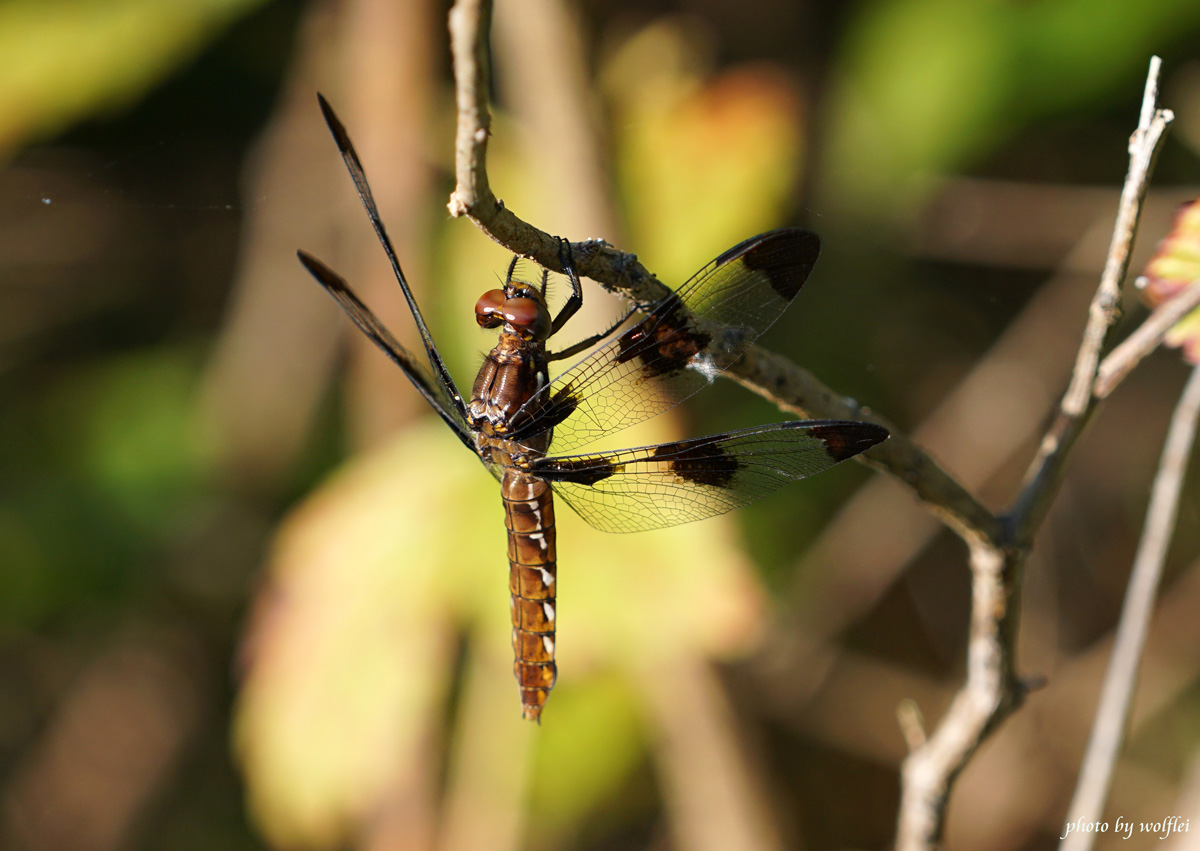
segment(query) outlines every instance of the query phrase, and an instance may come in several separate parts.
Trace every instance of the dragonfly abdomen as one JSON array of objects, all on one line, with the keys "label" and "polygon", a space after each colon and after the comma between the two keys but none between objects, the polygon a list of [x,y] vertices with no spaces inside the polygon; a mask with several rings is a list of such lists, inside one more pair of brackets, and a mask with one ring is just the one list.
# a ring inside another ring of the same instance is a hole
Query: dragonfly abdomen
[{"label": "dragonfly abdomen", "polygon": [[519,682],[524,718],[538,720],[549,693],[555,684],[556,560],[555,527],[551,487],[548,483],[521,471],[509,468],[504,474],[501,486],[507,526],[514,657],[514,674]]}]

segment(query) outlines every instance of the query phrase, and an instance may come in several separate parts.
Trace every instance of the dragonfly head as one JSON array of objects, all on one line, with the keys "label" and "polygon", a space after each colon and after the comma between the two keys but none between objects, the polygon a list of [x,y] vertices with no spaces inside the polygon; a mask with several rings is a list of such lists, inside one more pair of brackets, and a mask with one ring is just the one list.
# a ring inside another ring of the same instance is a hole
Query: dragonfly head
[{"label": "dragonfly head", "polygon": [[475,308],[476,320],[481,327],[490,329],[504,325],[506,330],[528,340],[546,341],[551,331],[551,318],[543,297],[537,290],[525,285],[510,285],[502,289],[494,289],[487,292],[478,300]]}]

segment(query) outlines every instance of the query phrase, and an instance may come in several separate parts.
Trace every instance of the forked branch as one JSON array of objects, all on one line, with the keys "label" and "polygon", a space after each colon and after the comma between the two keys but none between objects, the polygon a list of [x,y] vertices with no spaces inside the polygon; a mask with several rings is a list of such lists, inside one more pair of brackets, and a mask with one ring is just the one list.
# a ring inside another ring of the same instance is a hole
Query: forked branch
[{"label": "forked branch", "polygon": [[[1119,315],[1119,303],[1134,238],[1153,164],[1173,114],[1156,106],[1160,60],[1155,56],[1150,65],[1139,124],[1130,141],[1130,163],[1122,192],[1119,211],[1099,287],[1093,299],[1070,386],[1012,507],[1001,518],[1002,526],[1012,533],[1004,538],[971,542],[972,612],[967,681],[940,722],[936,731],[905,760],[897,848],[906,851],[933,848],[940,842],[951,784],[985,737],[1019,706],[1028,687],[1016,675],[1016,638],[1019,621],[1018,597],[1027,553],[1062,482],[1070,454],[1097,405],[1096,381],[1101,355]],[[1113,374],[1107,393],[1127,373]]]}]

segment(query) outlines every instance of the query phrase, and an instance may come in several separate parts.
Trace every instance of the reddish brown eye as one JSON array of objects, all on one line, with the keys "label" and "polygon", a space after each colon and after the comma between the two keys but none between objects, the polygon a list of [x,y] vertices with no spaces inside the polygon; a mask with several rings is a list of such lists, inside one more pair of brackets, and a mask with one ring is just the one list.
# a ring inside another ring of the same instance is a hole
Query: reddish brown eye
[{"label": "reddish brown eye", "polygon": [[477,323],[484,328],[495,328],[502,324],[504,318],[500,312],[505,303],[505,295],[503,290],[495,289],[487,292],[478,299],[475,309]]},{"label": "reddish brown eye", "polygon": [[524,327],[536,320],[538,311],[537,304],[531,299],[518,297],[506,300],[503,307],[503,313],[505,320],[519,327]]},{"label": "reddish brown eye", "polygon": [[549,320],[545,309],[540,302],[530,298],[515,297],[505,301],[503,309],[504,319],[515,328],[534,339],[545,339],[549,332]]}]

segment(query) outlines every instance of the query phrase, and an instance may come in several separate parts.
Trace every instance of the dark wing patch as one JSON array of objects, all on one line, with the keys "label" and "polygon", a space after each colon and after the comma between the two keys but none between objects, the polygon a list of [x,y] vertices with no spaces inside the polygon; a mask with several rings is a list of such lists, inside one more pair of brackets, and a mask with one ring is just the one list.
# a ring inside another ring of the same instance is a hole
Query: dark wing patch
[{"label": "dark wing patch", "polygon": [[657,460],[665,462],[669,470],[680,478],[698,484],[716,487],[728,487],[740,468],[740,461],[718,442],[703,438],[660,445],[654,448],[653,456]]},{"label": "dark wing patch", "polygon": [[603,480],[621,472],[618,457],[598,453],[592,455],[575,457],[560,457],[552,459],[539,459],[539,462],[554,461],[553,466],[542,464],[548,469],[542,470],[537,461],[534,465],[538,475],[554,482],[568,482],[591,487]]},{"label": "dark wing patch", "polygon": [[359,328],[386,354],[399,365],[409,379],[434,410],[455,432],[458,437],[471,449],[474,445],[470,430],[446,387],[401,344],[394,337],[381,322],[352,291],[344,279],[320,261],[303,251],[298,251],[298,257],[307,270],[333,297]]},{"label": "dark wing patch", "polygon": [[597,439],[643,421],[675,405],[708,384],[720,372],[707,356],[710,337],[693,326],[689,316],[729,328],[740,349],[751,344],[777,319],[800,288],[819,256],[819,238],[814,234],[795,228],[762,233],[728,250],[697,273],[685,285],[652,308],[644,319],[564,372],[525,405],[533,413],[519,437],[524,439],[554,428],[553,451],[570,452]]},{"label": "dark wing patch", "polygon": [[791,421],[724,434],[628,450],[537,459],[529,471],[553,484],[554,490],[590,525],[607,532],[633,532],[666,527],[714,516],[751,503],[788,482],[819,473],[889,437],[887,430],[875,424],[843,421]]},{"label": "dark wing patch", "polygon": [[656,378],[670,375],[685,370],[694,357],[704,352],[710,341],[709,335],[694,330],[689,326],[687,314],[679,297],[673,293],[653,308],[646,320],[620,335],[616,341],[616,362],[621,364],[632,363],[641,367],[644,373]]},{"label": "dark wing patch", "polygon": [[843,427],[848,423],[836,421],[830,421],[823,424],[814,424],[811,434],[823,442],[827,453],[838,462],[845,460],[859,454],[889,436],[889,432],[883,427],[868,423],[851,423],[862,428],[849,429]]},{"label": "dark wing patch", "polygon": [[780,262],[779,246],[770,241],[755,241],[741,256],[741,260],[751,270],[765,274],[777,296],[785,302],[790,302],[797,294],[803,285],[815,264],[819,251],[818,245],[814,245],[811,253],[800,252],[799,256],[788,262]]}]

